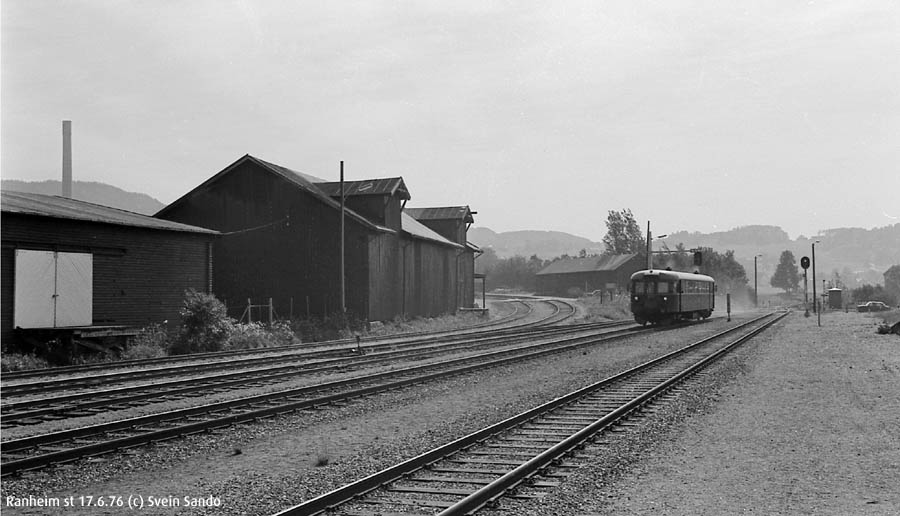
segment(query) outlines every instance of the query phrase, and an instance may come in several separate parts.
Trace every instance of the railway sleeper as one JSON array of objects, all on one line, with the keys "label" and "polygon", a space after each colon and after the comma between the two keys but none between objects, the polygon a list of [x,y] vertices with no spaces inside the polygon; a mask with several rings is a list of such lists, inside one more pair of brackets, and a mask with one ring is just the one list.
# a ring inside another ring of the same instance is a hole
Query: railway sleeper
[{"label": "railway sleeper", "polygon": [[521,457],[527,460],[534,456],[534,453],[517,452],[513,451],[493,450],[490,449],[486,450],[473,451],[467,452],[468,455],[481,456],[486,456]]},{"label": "railway sleeper", "polygon": [[537,437],[539,436],[510,435],[504,438],[505,441],[514,442],[523,442],[544,443],[550,446],[559,442],[559,439]]},{"label": "railway sleeper", "polygon": [[498,459],[455,459],[451,458],[446,460],[453,464],[470,464],[487,465],[510,466],[516,467],[522,465],[521,461],[506,460]]},{"label": "railway sleeper", "polygon": [[548,430],[571,431],[574,429],[580,429],[585,427],[588,423],[572,423],[550,422],[537,422],[533,423],[529,423],[524,429],[533,430]]},{"label": "railway sleeper", "polygon": [[435,488],[423,486],[422,487],[414,486],[388,486],[385,491],[403,493],[428,494],[449,495],[458,496],[467,496],[471,494],[471,490],[465,489],[441,488]]},{"label": "railway sleeper", "polygon": [[514,435],[525,436],[553,436],[565,438],[571,435],[571,432],[563,431],[553,431],[542,429],[535,429],[519,428]]},{"label": "railway sleeper", "polygon": [[539,445],[519,444],[501,442],[496,443],[488,444],[484,445],[492,448],[511,449],[523,449],[538,450],[543,451],[547,447]]},{"label": "railway sleeper", "polygon": [[441,466],[437,467],[431,467],[426,470],[437,473],[448,473],[452,474],[457,473],[472,474],[495,475],[503,475],[509,472],[509,469],[489,468],[472,468],[458,467]]},{"label": "railway sleeper", "polygon": [[417,482],[441,482],[463,484],[486,485],[490,484],[492,480],[488,479],[464,478],[441,477],[435,476],[418,476],[409,480]]},{"label": "railway sleeper", "polygon": [[[448,508],[454,505],[454,501],[428,499],[408,498],[387,498],[367,497],[366,499],[358,501],[360,503],[378,505],[387,505],[408,506],[417,509],[424,507],[441,508]],[[396,514],[408,514],[407,512],[399,513]],[[379,511],[377,514],[384,514]]]}]

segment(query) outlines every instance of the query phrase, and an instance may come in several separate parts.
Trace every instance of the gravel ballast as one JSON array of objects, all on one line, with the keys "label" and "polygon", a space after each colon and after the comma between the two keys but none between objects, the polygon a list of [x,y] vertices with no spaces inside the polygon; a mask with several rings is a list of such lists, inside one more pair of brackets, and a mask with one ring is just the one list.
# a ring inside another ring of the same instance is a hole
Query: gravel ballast
[{"label": "gravel ballast", "polygon": [[[835,313],[824,316],[822,329],[796,313],[734,356],[682,389],[676,401],[659,406],[655,414],[641,419],[642,424],[619,435],[612,446],[593,450],[594,459],[540,501],[506,502],[484,514],[527,515],[804,513],[821,514],[900,514],[897,483],[900,478],[900,380],[900,338],[875,334],[874,320],[861,314]],[[139,449],[95,462],[3,481],[4,514],[46,514],[46,509],[13,509],[5,504],[7,496],[65,497],[91,495],[174,497],[181,505],[141,511],[147,514],[269,514],[441,444],[691,341],[698,333],[710,334],[729,325],[724,320],[548,358],[540,362],[506,367],[384,394],[321,411],[303,413]],[[184,507],[184,498],[217,499],[221,507]],[[119,509],[73,509],[80,514],[123,514],[130,511]]]},{"label": "gravel ballast", "polygon": [[796,314],[715,367],[700,381],[690,383],[674,403],[669,403],[637,429],[624,433],[613,448],[596,453],[589,466],[582,468],[542,501],[525,503],[504,502],[499,509],[484,512],[485,516],[583,515],[810,514],[821,515],[900,515],[900,338],[876,334],[873,318],[839,312],[826,314],[819,329],[815,319]]}]

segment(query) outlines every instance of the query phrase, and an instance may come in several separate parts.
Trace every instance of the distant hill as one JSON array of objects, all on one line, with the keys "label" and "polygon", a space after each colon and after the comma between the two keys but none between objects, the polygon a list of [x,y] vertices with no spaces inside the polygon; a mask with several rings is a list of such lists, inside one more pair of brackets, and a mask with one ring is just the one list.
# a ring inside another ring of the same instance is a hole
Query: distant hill
[{"label": "distant hill", "polygon": [[[669,234],[667,238],[654,241],[654,250],[661,250],[666,246],[671,249],[681,242],[688,249],[695,247],[710,247],[720,252],[734,250],[735,257],[744,267],[752,284],[754,259],[757,255],[758,284],[762,293],[771,290],[769,279],[777,266],[781,253],[785,250],[791,251],[799,264],[801,256],[811,256],[811,244],[816,241],[817,281],[833,281],[836,275],[849,287],[855,287],[862,283],[874,284],[883,282],[883,274],[890,266],[900,264],[900,224],[871,229],[855,228],[838,228],[825,230],[810,238],[803,236],[793,240],[779,226],[751,225],[708,234],[684,231]],[[491,247],[500,258],[536,255],[543,259],[551,259],[563,255],[577,256],[583,248],[590,254],[601,254],[604,250],[604,244],[564,232],[528,230],[497,233],[486,227],[473,227],[468,231],[468,240],[482,248]],[[75,181],[73,185],[73,197],[77,199],[149,215],[154,214],[164,207],[163,203],[145,194],[126,191],[104,183]],[[60,181],[29,182],[17,180],[2,180],[1,188],[5,190],[57,195],[62,191]]]},{"label": "distant hill", "polygon": [[492,247],[496,253],[498,257],[505,258],[518,255],[528,257],[535,255],[543,259],[548,259],[567,254],[571,256],[577,256],[581,249],[586,249],[589,254],[599,254],[604,248],[603,244],[585,238],[558,231],[532,231],[528,230],[497,233],[487,228],[475,227],[468,230],[468,240],[480,247]]},{"label": "distant hill", "polygon": [[[732,249],[738,262],[743,265],[752,285],[754,270],[754,256],[756,256],[757,282],[762,293],[778,291],[769,286],[769,279],[775,271],[783,251],[790,250],[799,266],[801,256],[811,256],[811,244],[816,241],[817,280],[820,288],[822,279],[830,282],[839,278],[847,287],[854,288],[863,283],[883,284],[883,274],[890,266],[900,264],[900,223],[885,227],[872,229],[852,228],[839,228],[826,230],[811,238],[802,236],[792,241],[786,232],[777,226],[757,225],[744,226],[721,232],[705,233],[683,231],[669,234],[666,238],[654,241],[654,250],[673,249],[681,242],[686,248],[708,247],[722,253]],[[468,240],[481,247],[492,247],[500,259],[517,255],[528,257],[536,255],[545,260],[563,255],[577,256],[581,249],[598,254],[604,250],[603,244],[563,232],[547,231],[519,231],[496,233],[488,228],[478,227],[469,229]]]},{"label": "distant hill", "polygon": [[[146,194],[125,191],[116,187],[103,183],[95,182],[73,181],[72,195],[74,199],[126,210],[147,215],[153,215],[165,206],[163,203]],[[38,182],[30,182],[18,180],[4,180],[0,184],[0,189],[7,191],[13,191],[51,195],[61,195],[61,182],[57,180],[49,180]]]}]

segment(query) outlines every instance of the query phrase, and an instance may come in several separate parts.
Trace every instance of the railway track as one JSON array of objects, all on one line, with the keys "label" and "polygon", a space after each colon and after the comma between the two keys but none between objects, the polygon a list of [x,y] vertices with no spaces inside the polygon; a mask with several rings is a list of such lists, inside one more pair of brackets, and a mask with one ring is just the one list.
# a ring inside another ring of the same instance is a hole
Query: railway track
[{"label": "railway track", "polygon": [[[216,360],[272,354],[288,354],[296,352],[333,348],[341,348],[356,344],[355,337],[330,341],[312,342],[245,350],[234,350],[191,354],[149,359],[138,359],[27,370],[6,372],[3,376],[4,383],[18,380],[41,377],[51,377],[87,373],[112,369],[165,366],[167,364],[175,364],[202,361],[206,364]],[[439,337],[443,335],[476,333],[498,327],[526,327],[545,324],[545,320],[515,324],[530,315],[534,311],[534,307],[524,302],[512,303],[513,310],[504,317],[458,329],[427,332],[410,332],[387,336],[364,336],[359,339],[363,342],[402,342],[430,337]]]},{"label": "railway track", "polygon": [[[557,486],[566,477],[566,469],[577,467],[579,459],[574,452],[637,412],[643,407],[786,316],[786,312],[780,315],[768,314],[700,341],[493,425],[396,465],[280,512],[278,516],[306,516],[322,514],[365,516],[380,514],[434,514],[438,508],[441,516],[452,516],[470,514],[505,496],[533,498],[542,496],[542,491]],[[517,488],[527,485],[527,493],[519,493]]]},{"label": "railway track", "polygon": [[[631,325],[629,322],[571,325],[556,329],[539,328],[526,331],[502,331],[486,336],[430,341],[422,345],[404,344],[401,349],[389,348],[360,355],[349,350],[342,351],[341,356],[330,355],[301,363],[210,375],[177,380],[155,381],[150,384],[71,393],[80,383],[57,382],[53,387],[66,393],[50,397],[29,398],[22,401],[9,401],[16,393],[4,392],[5,402],[2,406],[2,428],[9,428],[24,425],[38,424],[44,421],[86,416],[157,402],[168,401],[202,394],[207,395],[242,388],[255,387],[295,380],[300,372],[306,377],[330,373],[343,373],[384,365],[455,353],[476,351],[480,349],[514,345],[550,336],[557,338],[567,334],[582,334],[616,326]],[[33,386],[22,386],[30,388],[25,393],[30,393]],[[301,360],[296,356],[291,360]]]},{"label": "railway track", "polygon": [[[130,381],[159,378],[180,375],[195,375],[199,367],[206,371],[236,369],[240,367],[254,367],[269,364],[283,364],[287,361],[311,360],[346,355],[348,350],[357,345],[355,340],[331,341],[325,345],[294,345],[264,350],[245,350],[236,355],[232,352],[208,353],[179,357],[133,361],[127,363],[95,364],[48,369],[41,374],[23,375],[4,374],[3,397],[14,397],[34,393],[43,393],[112,384],[125,380]],[[535,321],[506,328],[486,329],[482,326],[454,332],[425,333],[407,336],[365,340],[374,343],[366,346],[367,352],[421,345],[427,342],[440,342],[484,335],[494,335],[549,326],[574,315],[574,308],[569,304],[570,310],[563,312],[557,307],[554,313]],[[109,372],[99,372],[105,369],[118,369],[124,366],[140,366],[144,368]],[[266,356],[253,356],[267,351]],[[534,310],[530,306],[526,316]],[[36,376],[42,379],[27,380]],[[223,358],[217,361],[209,361],[215,358]]]},{"label": "railway track", "polygon": [[26,470],[137,446],[298,410],[309,409],[410,385],[535,358],[604,342],[653,330],[632,327],[583,336],[563,338],[474,355],[294,389],[128,419],[24,438],[0,442],[0,468],[4,476]]},{"label": "railway track", "polygon": [[[110,383],[123,378],[134,380],[144,375],[150,378],[177,374],[180,370],[192,375],[198,366],[208,370],[233,368],[241,364],[256,365],[281,362],[287,357],[299,354],[320,353],[324,356],[341,354],[349,347],[357,345],[356,339],[344,339],[335,341],[295,344],[266,348],[215,352],[151,359],[141,359],[30,370],[3,373],[3,396],[18,396],[33,392],[47,392],[55,389],[66,389]],[[575,308],[569,302],[565,311],[557,307],[552,314],[534,321],[519,322],[534,312],[534,306],[519,300],[508,300],[515,307],[507,317],[451,331],[418,332],[387,336],[361,337],[360,342],[368,343],[370,348],[378,349],[410,343],[420,343],[424,340],[466,335],[473,336],[492,333],[499,329],[510,330],[542,327],[557,323],[575,315]],[[70,379],[55,381],[57,377],[75,377]],[[119,372],[108,371],[126,369]]]}]

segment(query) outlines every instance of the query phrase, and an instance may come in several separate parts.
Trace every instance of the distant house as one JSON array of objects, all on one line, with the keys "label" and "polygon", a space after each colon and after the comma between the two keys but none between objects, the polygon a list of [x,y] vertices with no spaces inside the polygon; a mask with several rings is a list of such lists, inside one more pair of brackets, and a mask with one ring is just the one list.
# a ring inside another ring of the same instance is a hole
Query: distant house
[{"label": "distant house", "polygon": [[537,273],[536,278],[536,284],[538,293],[549,295],[571,295],[576,292],[587,293],[597,290],[608,291],[614,291],[627,289],[630,277],[633,273],[644,268],[644,263],[637,254],[626,254],[609,256],[596,256],[580,258],[563,258],[555,261]]},{"label": "distant house", "polygon": [[37,194],[3,191],[2,196],[2,270],[0,278],[2,314],[2,339],[5,346],[14,335],[14,327],[29,330],[100,326],[120,326],[139,327],[167,321],[171,328],[180,321],[179,313],[186,288],[210,293],[212,289],[212,246],[218,232],[211,230],[67,198]]},{"label": "distant house", "polygon": [[[341,199],[340,183],[322,181],[247,154],[156,214],[160,218],[216,229],[222,233],[215,245],[214,278],[216,295],[232,308],[229,313],[237,317],[248,299],[256,303],[272,299],[279,316],[322,315],[340,311],[341,291]],[[455,256],[464,249],[404,214],[402,208],[410,195],[401,177],[344,182],[344,259],[346,308],[365,320],[387,320],[399,315],[429,316],[456,311],[457,306]]]}]

